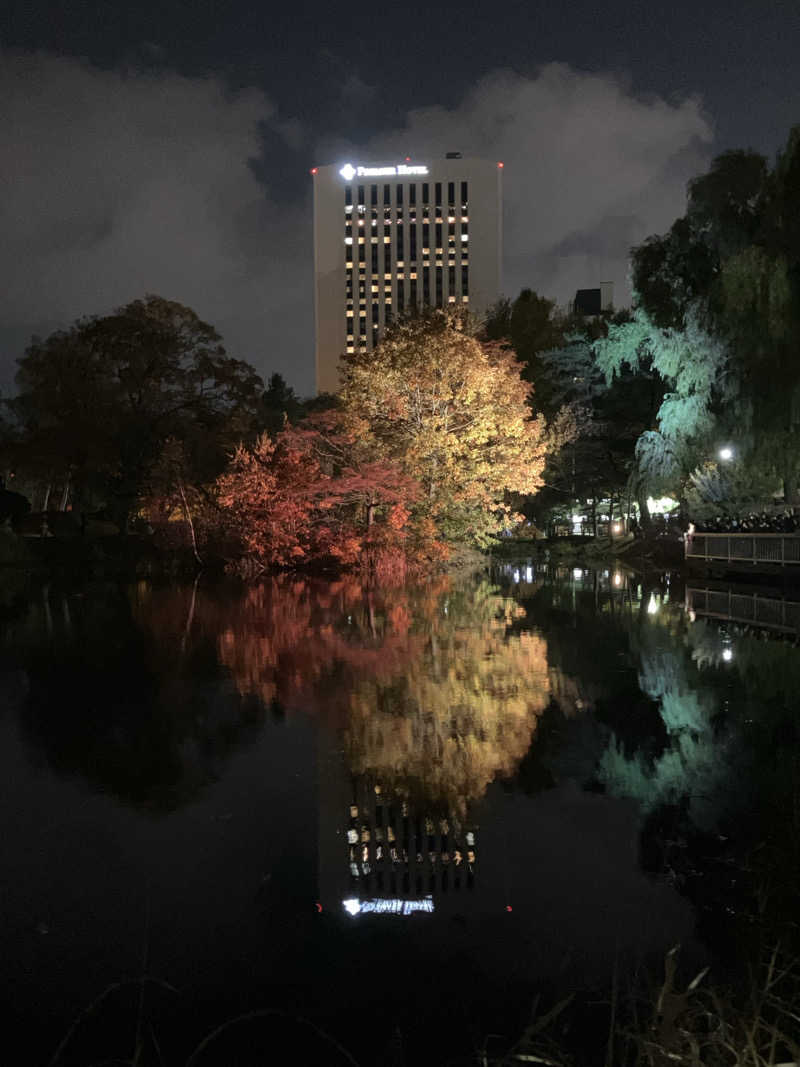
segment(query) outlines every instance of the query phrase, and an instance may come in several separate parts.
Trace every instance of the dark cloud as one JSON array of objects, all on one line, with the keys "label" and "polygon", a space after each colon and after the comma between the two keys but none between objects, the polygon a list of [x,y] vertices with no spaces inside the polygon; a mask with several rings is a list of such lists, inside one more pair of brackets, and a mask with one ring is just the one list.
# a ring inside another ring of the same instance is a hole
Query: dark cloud
[{"label": "dark cloud", "polygon": [[[0,378],[7,387],[26,338],[66,324],[82,314],[101,313],[149,291],[187,303],[220,329],[232,354],[251,360],[264,375],[278,369],[303,393],[313,389],[313,322],[310,181],[300,156],[310,139],[308,128],[277,110],[260,90],[231,92],[220,79],[183,77],[163,71],[110,71],[46,54],[0,53],[0,215],[4,253],[0,270],[0,316],[4,362]],[[313,163],[335,162],[340,157],[442,156],[449,149],[505,160],[506,292],[529,285],[564,302],[576,288],[612,278],[623,293],[629,245],[668,226],[683,209],[685,182],[708,162],[711,129],[696,100],[641,99],[614,77],[584,74],[554,63],[530,78],[500,71],[483,78],[458,107],[412,110],[403,126],[360,145],[333,137],[317,144]],[[353,81],[346,90],[369,101],[369,88]]]}]

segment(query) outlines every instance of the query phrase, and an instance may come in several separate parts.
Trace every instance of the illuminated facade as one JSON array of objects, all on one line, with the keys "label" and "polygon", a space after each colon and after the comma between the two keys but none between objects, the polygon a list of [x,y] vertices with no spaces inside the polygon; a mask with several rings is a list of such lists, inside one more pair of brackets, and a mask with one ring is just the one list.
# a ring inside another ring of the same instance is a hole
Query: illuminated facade
[{"label": "illuminated facade", "polygon": [[334,391],[339,387],[338,362],[343,352],[371,351],[389,319],[416,307],[466,307],[480,315],[499,297],[502,244],[502,164],[451,154],[443,160],[370,166],[342,164],[313,168],[314,207],[316,378],[318,392]]}]

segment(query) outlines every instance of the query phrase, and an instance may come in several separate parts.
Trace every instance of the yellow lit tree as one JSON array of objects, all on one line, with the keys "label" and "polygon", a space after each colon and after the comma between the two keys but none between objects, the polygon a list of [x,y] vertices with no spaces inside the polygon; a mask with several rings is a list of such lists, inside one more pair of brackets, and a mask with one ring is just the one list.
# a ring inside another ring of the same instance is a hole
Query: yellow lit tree
[{"label": "yellow lit tree", "polygon": [[422,482],[425,499],[416,507],[433,520],[446,538],[483,544],[510,521],[509,493],[530,494],[538,491],[547,454],[569,436],[566,426],[548,428],[542,416],[533,416],[529,403],[532,386],[521,379],[521,367],[513,352],[497,344],[478,340],[467,316],[433,309],[395,322],[374,351],[348,354],[342,364],[343,387],[340,394],[343,417],[350,430],[372,445],[377,456],[393,461]]}]

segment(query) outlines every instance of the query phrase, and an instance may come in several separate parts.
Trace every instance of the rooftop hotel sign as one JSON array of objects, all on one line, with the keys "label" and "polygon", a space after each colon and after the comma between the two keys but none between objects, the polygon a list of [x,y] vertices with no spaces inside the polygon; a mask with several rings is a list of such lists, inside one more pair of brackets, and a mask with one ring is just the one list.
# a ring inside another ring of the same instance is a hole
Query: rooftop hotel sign
[{"label": "rooftop hotel sign", "polygon": [[424,165],[399,164],[395,166],[374,167],[356,166],[348,163],[339,170],[339,174],[347,181],[352,181],[354,177],[363,178],[421,176],[427,176],[429,172],[428,167]]}]

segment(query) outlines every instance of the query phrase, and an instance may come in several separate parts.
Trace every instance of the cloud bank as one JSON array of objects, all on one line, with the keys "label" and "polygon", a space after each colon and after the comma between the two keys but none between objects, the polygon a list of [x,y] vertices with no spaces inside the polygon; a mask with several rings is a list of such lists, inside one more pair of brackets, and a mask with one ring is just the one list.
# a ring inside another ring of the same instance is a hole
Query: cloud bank
[{"label": "cloud bank", "polygon": [[586,74],[556,63],[543,67],[534,79],[501,70],[482,78],[461,105],[452,110],[437,107],[411,111],[403,128],[376,139],[365,147],[375,157],[442,155],[451,149],[504,162],[504,289],[511,296],[527,285],[563,303],[578,289],[612,279],[620,306],[630,298],[627,277],[629,248],[651,233],[664,231],[684,211],[686,182],[705,168],[710,158],[711,126],[696,97],[669,104],[661,98],[640,99],[618,78],[608,75]]},{"label": "cloud bank", "polygon": [[286,164],[265,145],[285,145],[288,156],[309,145],[309,162],[333,162],[345,155],[376,159],[409,154],[419,159],[455,149],[505,162],[505,292],[513,294],[526,284],[562,302],[581,286],[614,280],[619,304],[626,299],[627,249],[650,233],[664,230],[683,210],[686,181],[708,164],[712,132],[697,100],[640,99],[616,77],[578,72],[558,63],[545,67],[534,78],[498,71],[483,78],[456,109],[428,108],[410,112],[403,126],[356,145],[314,135],[313,117],[278,115],[267,96],[257,89],[232,94],[220,80],[184,78],[172,73],[102,71],[75,59],[42,54],[0,53],[0,228],[4,239],[0,268],[0,383],[8,388],[14,363],[32,332],[44,333],[84,314],[101,313],[150,291],[186,303],[218,327],[231,354],[251,360],[264,375],[278,370],[303,393],[313,390],[313,319],[310,179],[302,198],[295,191],[306,178],[301,169],[293,197],[278,169]]}]

